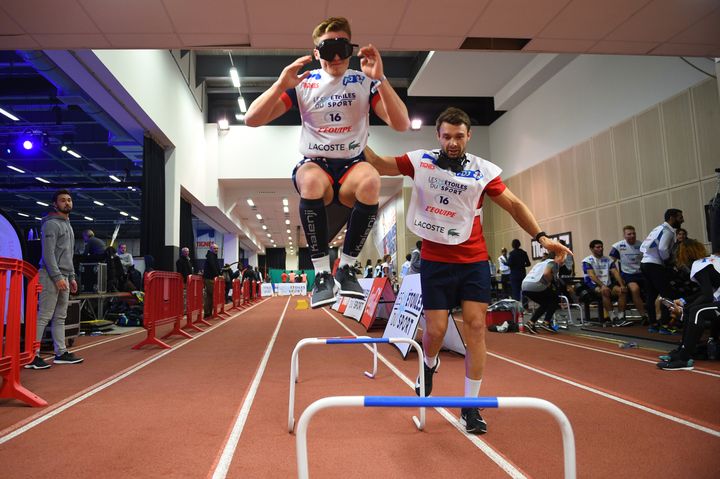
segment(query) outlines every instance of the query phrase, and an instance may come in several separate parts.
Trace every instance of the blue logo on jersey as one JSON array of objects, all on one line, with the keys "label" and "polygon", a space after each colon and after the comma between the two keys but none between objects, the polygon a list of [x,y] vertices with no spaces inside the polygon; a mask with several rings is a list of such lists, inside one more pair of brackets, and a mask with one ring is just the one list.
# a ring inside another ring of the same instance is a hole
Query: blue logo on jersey
[{"label": "blue logo on jersey", "polygon": [[455,176],[459,177],[468,178],[472,178],[478,181],[483,178],[484,178],[484,174],[479,170],[463,170],[463,171],[456,173]]},{"label": "blue logo on jersey", "polygon": [[308,80],[313,80],[311,79],[319,80],[321,79],[321,75],[318,71],[318,73],[312,73],[308,76]]},{"label": "blue logo on jersey", "polygon": [[364,81],[366,77],[362,75],[356,74],[351,74],[353,75],[348,75],[343,78],[343,85],[345,86],[351,83],[358,83],[362,84]]}]

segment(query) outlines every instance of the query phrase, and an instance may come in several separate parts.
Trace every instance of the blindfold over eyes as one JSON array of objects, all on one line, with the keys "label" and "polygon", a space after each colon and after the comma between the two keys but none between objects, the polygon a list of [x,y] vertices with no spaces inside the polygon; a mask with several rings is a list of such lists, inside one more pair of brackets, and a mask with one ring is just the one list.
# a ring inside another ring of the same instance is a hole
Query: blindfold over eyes
[{"label": "blindfold over eyes", "polygon": [[335,39],[327,39],[323,41],[316,47],[319,53],[321,59],[328,61],[334,61],[336,54],[341,59],[349,58],[352,55],[354,47],[359,46],[356,44],[352,44],[347,38],[337,38]]}]

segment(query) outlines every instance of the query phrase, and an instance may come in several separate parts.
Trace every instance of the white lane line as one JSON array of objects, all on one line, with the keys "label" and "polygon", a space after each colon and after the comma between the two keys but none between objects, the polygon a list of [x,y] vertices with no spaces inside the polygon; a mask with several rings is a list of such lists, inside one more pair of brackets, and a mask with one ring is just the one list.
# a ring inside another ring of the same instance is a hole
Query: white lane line
[{"label": "white lane line", "polygon": [[215,469],[212,475],[212,479],[223,479],[226,477],[245,424],[254,400],[271,353],[283,322],[290,300],[293,296],[289,296],[283,311],[273,334],[268,344],[264,355],[262,359],[249,389],[228,439]]},{"label": "white lane line", "polygon": [[262,302],[242,311],[241,311],[213,327],[202,332],[182,343],[175,345],[172,349],[166,350],[152,357],[142,361],[120,373],[96,384],[92,386],[84,393],[59,405],[24,425],[0,437],[0,445],[1,445],[17,437],[77,404],[89,398],[160,359],[161,358],[183,347],[207,333],[213,331],[225,324],[228,324],[231,320],[260,305]]},{"label": "white lane line", "polygon": [[[461,433],[511,477],[515,479],[526,479],[526,476],[504,457],[487,443],[475,435],[469,434],[460,426],[458,419],[444,408],[433,408]],[[381,353],[378,353],[378,357],[389,369],[412,389],[414,394],[415,381],[410,379],[385,358]],[[325,308],[322,309],[343,328],[355,337],[359,337],[355,333],[334,316]],[[374,351],[369,345],[363,344],[372,353]]]},{"label": "white lane line", "polygon": [[660,411],[628,400],[600,390],[541,370],[495,353],[488,352],[488,355],[505,361],[545,376],[598,395],[620,403],[663,418],[677,423],[709,434],[716,437],[720,437],[720,431],[715,430],[669,414]]},{"label": "white lane line", "polygon": [[[600,348],[580,344],[569,341],[565,341],[557,339],[553,339],[544,337],[540,337],[537,335],[521,335],[530,339],[552,342],[578,348],[589,350],[615,356],[634,360],[655,365],[660,360],[656,361],[627,354],[615,352]],[[694,369],[690,372],[713,377],[720,378],[720,374],[702,370]]]}]

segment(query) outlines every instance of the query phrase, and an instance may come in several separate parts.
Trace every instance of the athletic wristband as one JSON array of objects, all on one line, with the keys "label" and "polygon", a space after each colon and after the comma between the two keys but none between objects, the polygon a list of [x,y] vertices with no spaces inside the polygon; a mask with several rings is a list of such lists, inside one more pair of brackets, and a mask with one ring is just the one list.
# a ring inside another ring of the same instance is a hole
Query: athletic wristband
[{"label": "athletic wristband", "polygon": [[378,86],[383,82],[387,81],[387,77],[383,74],[381,77],[381,78],[374,80],[378,83],[376,83]]},{"label": "athletic wristband", "polygon": [[535,241],[539,242],[540,238],[544,237],[548,237],[548,235],[543,231],[542,231],[537,234],[536,233],[535,238],[534,236]]}]

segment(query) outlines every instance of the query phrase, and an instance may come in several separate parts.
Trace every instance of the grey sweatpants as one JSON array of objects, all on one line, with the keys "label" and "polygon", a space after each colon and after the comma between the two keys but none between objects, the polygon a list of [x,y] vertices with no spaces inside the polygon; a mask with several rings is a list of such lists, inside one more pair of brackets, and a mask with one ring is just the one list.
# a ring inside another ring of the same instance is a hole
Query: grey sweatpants
[{"label": "grey sweatpants", "polygon": [[[55,283],[49,276],[46,270],[43,267],[39,272],[39,282],[42,286],[42,290],[39,297],[39,308],[37,320],[37,341],[41,341],[43,336],[44,331],[51,319],[53,320],[52,333],[54,349],[56,355],[60,355],[67,351],[65,340],[65,322],[67,313],[69,298],[69,281],[67,290],[59,291]],[[68,281],[67,277],[63,278]]]}]

